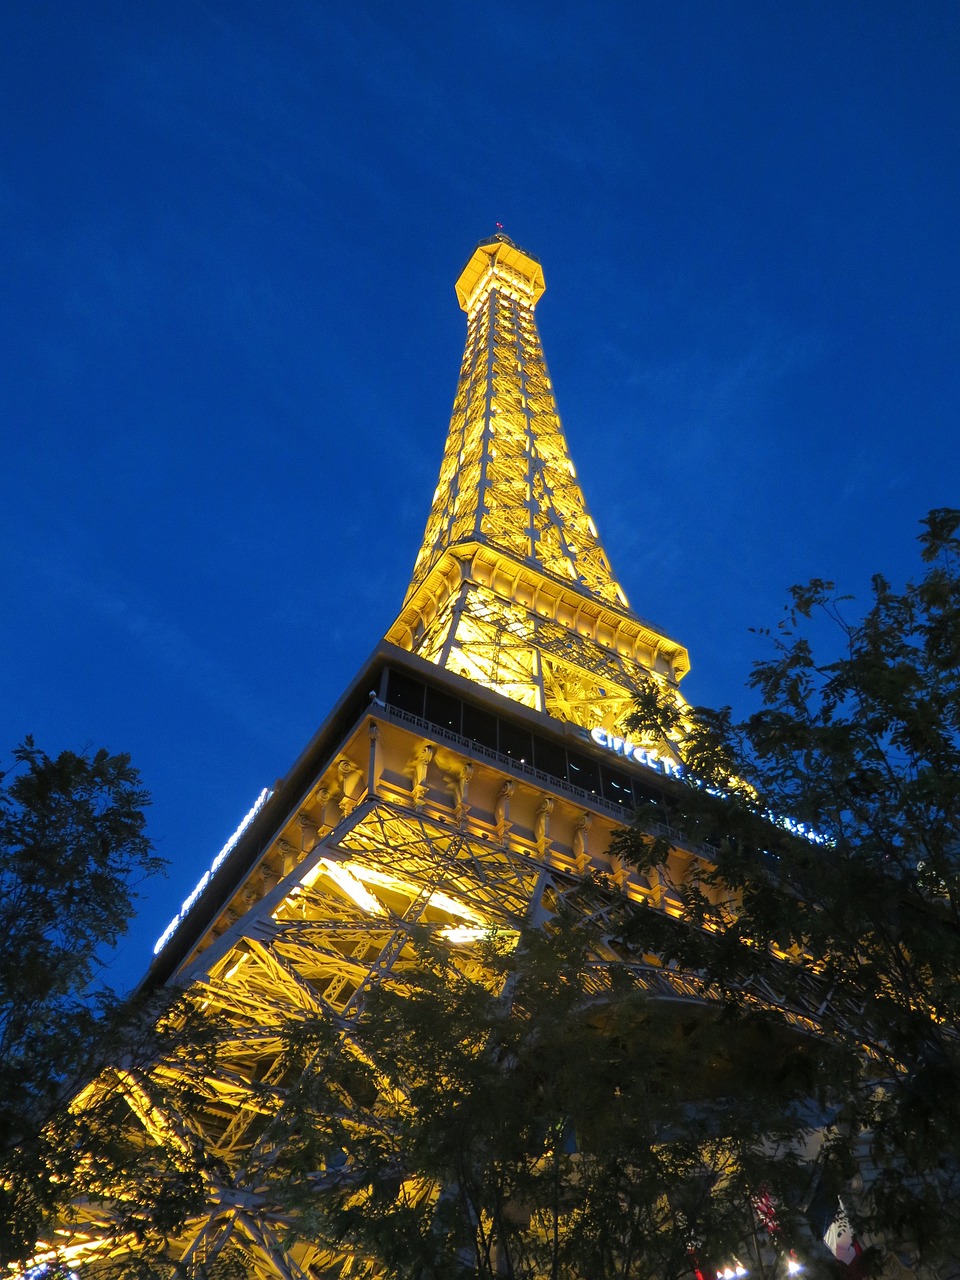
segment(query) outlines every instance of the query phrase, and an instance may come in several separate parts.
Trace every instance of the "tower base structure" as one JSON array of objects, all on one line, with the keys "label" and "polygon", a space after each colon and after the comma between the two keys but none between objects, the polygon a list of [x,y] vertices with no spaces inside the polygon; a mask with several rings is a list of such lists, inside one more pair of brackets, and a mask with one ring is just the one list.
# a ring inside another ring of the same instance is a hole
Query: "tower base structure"
[{"label": "tower base structure", "polygon": [[[611,837],[629,818],[635,804],[677,784],[651,751],[646,764],[625,757],[627,741],[551,719],[385,642],[379,646],[287,776],[260,802],[245,828],[161,941],[148,981],[185,990],[191,1007],[208,1018],[214,1037],[200,1074],[189,1044],[163,1060],[109,1074],[94,1087],[122,1092],[133,1124],[143,1126],[147,1159],[151,1142],[202,1151],[208,1174],[207,1207],[168,1248],[175,1263],[202,1276],[219,1256],[240,1258],[246,1274],[259,1280],[363,1274],[361,1260],[304,1239],[267,1191],[276,1154],[269,1138],[290,1088],[288,1049],[291,1027],[313,1019],[325,1020],[347,1044],[372,989],[415,968],[424,936],[449,949],[458,964],[474,966],[485,939],[545,926],[561,911],[589,918],[598,963],[628,965],[638,986],[660,1000],[702,1003],[710,998],[695,978],[622,953],[603,928],[623,896],[679,911],[660,879],[643,879],[608,856]],[[56,1256],[83,1275],[83,1264],[124,1257],[123,1203],[101,1207],[53,1242]],[[677,849],[671,876],[681,880],[697,855]],[[317,1194],[338,1169],[316,1169]]]}]

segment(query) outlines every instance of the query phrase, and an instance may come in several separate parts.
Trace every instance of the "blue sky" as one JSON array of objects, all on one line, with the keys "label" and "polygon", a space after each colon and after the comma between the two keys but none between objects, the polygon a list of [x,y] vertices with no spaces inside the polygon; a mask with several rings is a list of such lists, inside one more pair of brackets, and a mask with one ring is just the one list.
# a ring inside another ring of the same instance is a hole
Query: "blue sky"
[{"label": "blue sky", "polygon": [[684,687],[692,701],[748,706],[742,684],[762,642],[748,629],[775,623],[790,583],[828,576],[862,597],[876,569],[899,581],[915,570],[917,521],[931,506],[960,505],[958,182],[960,159],[960,8],[954,3],[612,3],[390,3],[10,0],[0,15],[0,243],[4,257],[0,376],[0,565],[4,586],[0,703],[7,746],[31,732],[49,752],[88,745],[130,751],[154,797],[150,827],[172,875],[145,888],[142,913],[111,969],[121,985],[140,977],[155,939],[259,791],[285,771],[399,609],[435,486],[465,332],[452,284],[475,243],[499,223],[543,263],[548,287],[537,313],[562,417],[591,512],[633,607],[689,646],[694,667]]}]

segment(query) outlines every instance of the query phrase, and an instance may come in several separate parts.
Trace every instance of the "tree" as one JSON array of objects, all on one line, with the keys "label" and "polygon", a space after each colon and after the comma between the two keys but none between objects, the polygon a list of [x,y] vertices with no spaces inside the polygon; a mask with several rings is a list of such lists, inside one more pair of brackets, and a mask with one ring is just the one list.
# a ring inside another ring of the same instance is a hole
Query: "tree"
[{"label": "tree", "polygon": [[[686,785],[678,785],[666,806],[646,811],[618,850],[645,871],[666,867],[668,848],[679,841],[701,854],[698,877],[675,878],[670,888],[682,910],[679,920],[649,911],[630,930],[662,959],[702,973],[714,991],[735,1007],[757,1000],[814,1018],[820,1036],[833,1047],[822,1163],[824,1184],[837,1190],[861,1232],[928,1266],[954,1255],[960,1236],[960,779],[960,510],[930,511],[920,537],[924,574],[899,592],[881,575],[873,578],[871,603],[860,619],[849,619],[850,601],[821,579],[793,589],[784,618],[771,636],[773,654],[755,665],[749,684],[762,695],[762,709],[737,723],[728,709],[683,708],[651,686],[638,701],[632,730],[672,742],[685,763]],[[826,633],[839,642],[828,658],[817,655]],[[650,818],[664,825],[654,837]]]},{"label": "tree", "polygon": [[[781,1239],[797,1239],[795,1205],[808,1174],[801,1154],[810,1119],[791,1102],[809,1096],[808,1072],[800,1091],[766,1041],[749,1074],[738,1073],[757,1016],[715,1017],[708,1008],[650,1000],[631,961],[615,956],[604,936],[613,916],[623,925],[633,908],[609,886],[586,885],[584,891],[606,902],[606,923],[562,912],[545,928],[497,938],[467,952],[421,939],[418,963],[369,995],[360,1025],[347,1040],[323,1021],[292,1034],[290,1069],[300,1082],[275,1125],[271,1192],[290,1204],[298,1235],[329,1243],[334,1254],[346,1244],[380,1273],[436,1280],[459,1276],[512,1276],[520,1280],[630,1277],[672,1280],[741,1257],[761,1272],[778,1254],[756,1211],[761,1188],[781,1206]],[[320,1193],[317,1170],[326,1170]]]},{"label": "tree", "polygon": [[140,882],[162,867],[145,834],[144,808],[150,801],[127,755],[63,753],[52,759],[27,738],[13,753],[13,767],[0,777],[0,1226],[0,1267],[30,1258],[44,1229],[81,1189],[116,1183],[123,1172],[140,1193],[131,1200],[145,1222],[176,1214],[197,1180],[180,1165],[160,1189],[145,1176],[133,1176],[136,1155],[113,1126],[109,1098],[77,1108],[70,1103],[108,1061],[154,1053],[159,1032],[152,1030],[159,1010],[122,1002],[97,981],[107,952],[128,928]]}]

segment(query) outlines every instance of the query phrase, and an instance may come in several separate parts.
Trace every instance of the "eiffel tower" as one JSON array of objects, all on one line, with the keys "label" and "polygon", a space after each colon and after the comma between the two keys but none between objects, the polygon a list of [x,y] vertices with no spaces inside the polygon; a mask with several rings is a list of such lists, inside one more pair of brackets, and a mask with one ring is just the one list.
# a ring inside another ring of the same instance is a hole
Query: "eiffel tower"
[{"label": "eiffel tower", "polygon": [[[208,1187],[208,1211],[194,1219],[174,1250],[186,1270],[234,1250],[249,1276],[290,1280],[353,1274],[352,1259],[289,1235],[289,1226],[258,1193],[258,1165],[270,1159],[260,1140],[263,1091],[286,1089],[281,1030],[293,1017],[328,1015],[347,1037],[368,992],[401,965],[413,963],[412,930],[426,928],[453,947],[470,947],[485,930],[542,922],[596,870],[633,895],[662,905],[663,885],[638,878],[607,855],[611,836],[640,800],[669,789],[676,766],[667,752],[629,741],[622,724],[640,680],[651,678],[674,690],[689,666],[685,649],[632,611],[611,570],[569,457],[533,315],[545,283],[539,262],[501,234],[479,243],[455,284],[467,319],[466,343],[438,484],[411,583],[398,618],[284,778],[261,796],[160,939],[147,984],[183,987],[220,1025],[217,1059],[200,1098],[174,1105],[180,1068],[175,1059],[115,1073],[112,1082],[150,1141],[202,1144],[222,1170]],[[89,1257],[123,1256],[124,1241],[110,1212],[91,1213],[59,1243],[58,1256],[73,1267]],[[699,1000],[692,978],[652,967],[644,979],[652,993]]]}]

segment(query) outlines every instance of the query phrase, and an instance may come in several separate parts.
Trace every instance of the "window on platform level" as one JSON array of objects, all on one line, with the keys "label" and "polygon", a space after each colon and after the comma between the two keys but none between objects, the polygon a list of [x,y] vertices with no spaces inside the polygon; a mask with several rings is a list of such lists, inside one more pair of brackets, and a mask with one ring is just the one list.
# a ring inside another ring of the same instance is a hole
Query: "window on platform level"
[{"label": "window on platform level", "polygon": [[568,779],[571,784],[593,794],[601,794],[599,765],[594,761],[572,752],[567,752],[568,762]]},{"label": "window on platform level", "polygon": [[529,732],[505,720],[501,719],[499,723],[499,749],[501,754],[528,764],[533,764],[533,738]]},{"label": "window on platform level", "polygon": [[664,804],[664,795],[660,790],[653,786],[648,785],[637,778],[632,778],[635,804],[650,803]]},{"label": "window on platform level", "polygon": [[391,669],[388,674],[387,695],[388,704],[400,710],[423,718],[426,688],[422,683],[404,674]]},{"label": "window on platform level", "polygon": [[638,804],[651,801],[663,803],[664,795],[659,788],[630,773],[566,748],[555,740],[536,735],[512,721],[422,682],[403,672],[389,669],[387,679],[386,701],[389,705],[509,758],[531,765],[545,775],[628,809]]},{"label": "window on platform level", "polygon": [[534,751],[533,762],[535,767],[542,772],[563,782],[568,781],[567,770],[566,750],[561,746],[545,739],[535,738],[533,743]]},{"label": "window on platform level", "polygon": [[463,736],[483,747],[496,751],[498,750],[498,719],[495,715],[466,703],[463,705],[462,730]]},{"label": "window on platform level", "polygon": [[600,770],[603,797],[607,800],[626,807],[633,807],[634,801],[632,780],[628,774],[604,765]]},{"label": "window on platform level", "polygon": [[426,690],[425,709],[425,718],[432,723],[459,735],[461,731],[461,722],[462,704],[459,699],[445,692],[434,689],[428,686]]}]

